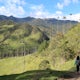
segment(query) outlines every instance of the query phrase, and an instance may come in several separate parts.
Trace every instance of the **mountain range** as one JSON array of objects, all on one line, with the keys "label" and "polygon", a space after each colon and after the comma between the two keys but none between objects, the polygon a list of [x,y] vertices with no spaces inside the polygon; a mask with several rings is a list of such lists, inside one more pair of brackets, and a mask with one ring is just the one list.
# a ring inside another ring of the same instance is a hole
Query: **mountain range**
[{"label": "mountain range", "polygon": [[[10,17],[4,16],[0,16],[0,75],[5,75],[0,77],[0,80],[21,80],[25,79],[33,80],[33,78],[36,79],[42,80],[43,78],[46,80],[48,77],[48,80],[54,80],[55,77],[58,79],[58,76],[60,77],[60,75],[63,76],[67,77],[64,75],[68,73],[66,71],[72,72],[70,71],[75,71],[75,67],[74,62],[75,57],[80,53],[80,23],[78,24],[76,23],[79,23],[75,21],[63,20],[59,20],[52,18],[46,19],[42,19],[38,18],[38,19],[30,17],[22,18],[18,18],[11,16]],[[28,74],[26,73],[21,74],[19,73],[26,72],[27,70]],[[30,70],[30,76],[29,74],[28,70],[29,72]],[[58,34],[55,33],[58,32]],[[39,70],[39,72],[36,71]],[[38,73],[40,74],[36,75]],[[56,71],[59,70],[61,71]],[[64,70],[65,72],[62,71]],[[42,79],[41,77],[42,75]],[[63,33],[60,33],[61,32]],[[63,34],[64,33],[66,34]],[[54,35],[56,36],[53,36]],[[40,73],[41,72],[41,75]],[[44,74],[45,73],[47,74]],[[12,75],[13,74],[15,75]],[[8,75],[10,76],[7,76]],[[50,76],[47,76],[48,75]]]},{"label": "mountain range", "polygon": [[[37,24],[38,22],[38,21],[43,23],[46,24],[57,24],[58,21],[58,24],[62,23],[60,24],[64,23],[68,23],[71,22],[73,24],[77,23],[77,21],[64,20],[60,20],[53,18],[46,18],[44,19],[31,17],[19,18],[13,16],[9,16],[8,18],[8,16],[0,15],[0,21],[5,20],[11,20],[15,22],[29,22],[31,24],[32,23]],[[37,21],[37,22],[36,23],[36,21]]]},{"label": "mountain range", "polygon": [[[25,22],[31,25],[32,26],[36,26],[46,33],[49,37],[52,31],[52,34],[56,34],[56,32],[61,32],[62,34],[64,28],[64,33],[68,31],[72,26],[77,24],[79,22],[75,21],[72,21],[64,19],[66,20],[60,20],[53,18],[46,18],[44,19],[31,17],[19,18],[12,16],[8,16],[0,15],[0,21],[2,25],[2,21],[11,21],[18,23],[21,23]],[[4,23],[5,22],[3,22],[3,23]]]},{"label": "mountain range", "polygon": [[[35,48],[37,48],[38,51],[38,48],[40,52],[44,46],[45,48],[45,44],[46,45],[48,44],[44,41],[46,40],[47,41],[57,34],[55,33],[58,32],[58,34],[64,35],[64,33],[68,32],[68,30],[74,26],[72,25],[75,25],[79,22],[74,21],[64,20],[59,20],[52,18],[43,19],[30,17],[22,18],[17,18],[12,16],[8,17],[3,15],[0,15],[0,38],[1,50],[3,49],[4,52],[6,48],[8,51],[6,52],[11,53],[9,52],[8,52],[10,48],[13,50],[11,50],[13,54],[14,52],[15,54],[9,56],[15,56],[17,50],[17,49],[21,49],[21,47],[24,43],[25,46],[27,43],[28,47],[26,47],[27,51],[31,51],[27,53],[31,53],[35,52]],[[18,52],[19,54],[17,55],[20,55],[21,51],[19,52]],[[8,44],[7,45],[7,46],[5,45],[5,48],[4,45],[4,44]],[[14,43],[13,45],[11,44]],[[42,45],[40,44],[43,43]],[[7,49],[8,47],[9,49]],[[40,45],[42,46],[39,46]]]}]

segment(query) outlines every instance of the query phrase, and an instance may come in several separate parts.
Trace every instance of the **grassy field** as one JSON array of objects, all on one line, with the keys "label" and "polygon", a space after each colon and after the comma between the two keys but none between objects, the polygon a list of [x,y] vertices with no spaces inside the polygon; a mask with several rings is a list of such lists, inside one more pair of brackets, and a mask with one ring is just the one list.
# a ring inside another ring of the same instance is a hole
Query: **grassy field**
[{"label": "grassy field", "polygon": [[33,71],[28,71],[23,73],[17,74],[8,75],[0,76],[0,80],[58,80],[59,78],[63,78],[66,74],[66,78],[71,78],[70,73],[72,72],[68,71],[64,71],[54,70],[31,70]]},{"label": "grassy field", "polygon": [[0,61],[0,80],[54,80],[54,78],[56,78],[60,77],[64,74],[66,74],[70,72],[70,71],[74,71],[74,66],[75,68],[74,64],[74,60],[71,60],[62,64],[58,63],[59,64],[56,64],[55,68],[54,65],[50,64],[51,68],[50,66],[50,69],[43,70],[39,70],[39,65],[41,62],[42,61],[48,59],[46,60],[50,59],[47,57],[43,57],[39,54],[40,55],[32,54],[30,55],[28,55],[24,57],[18,57],[12,58],[14,57],[10,58],[2,59]]}]

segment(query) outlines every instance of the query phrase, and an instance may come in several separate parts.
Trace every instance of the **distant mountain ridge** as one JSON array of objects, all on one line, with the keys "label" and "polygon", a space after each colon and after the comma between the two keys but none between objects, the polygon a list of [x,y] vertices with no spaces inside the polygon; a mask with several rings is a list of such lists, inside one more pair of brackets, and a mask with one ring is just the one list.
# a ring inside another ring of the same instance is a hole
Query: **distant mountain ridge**
[{"label": "distant mountain ridge", "polygon": [[34,19],[36,18],[31,17],[19,18],[18,18],[11,16],[7,17],[9,16],[0,15],[0,21],[5,20],[11,20],[15,22],[25,22],[30,21]]},{"label": "distant mountain ridge", "polygon": [[[0,15],[0,22],[2,25],[4,23],[7,21],[9,23],[8,21],[16,22],[16,23],[22,23],[25,22],[31,25],[31,26],[34,26],[34,27],[36,26],[41,29],[44,32],[48,35],[50,36],[52,31],[52,34],[54,34],[55,36],[56,32],[61,32],[62,33],[64,28],[64,33],[66,33],[68,30],[73,27],[73,25],[75,25],[78,23],[77,21],[70,21],[70,20],[66,20],[66,19],[65,20],[59,20],[54,18],[45,18],[45,19],[41,19],[41,18],[34,18],[34,17],[24,17],[24,18],[18,18],[13,16],[4,16],[4,15]],[[51,30],[53,30],[51,31]],[[5,22],[4,22],[5,21]]]},{"label": "distant mountain ridge", "polygon": [[[0,15],[0,21],[5,20],[13,20],[15,22],[29,22],[35,20],[40,20],[45,21],[49,23],[55,24],[57,21],[60,23],[60,22],[64,22],[64,20],[57,20],[58,19],[52,18],[47,18],[43,19],[39,18],[30,17],[18,18],[13,16],[9,16],[8,18],[8,16]],[[69,22],[76,23],[78,22],[76,21],[65,20],[65,23]]]}]

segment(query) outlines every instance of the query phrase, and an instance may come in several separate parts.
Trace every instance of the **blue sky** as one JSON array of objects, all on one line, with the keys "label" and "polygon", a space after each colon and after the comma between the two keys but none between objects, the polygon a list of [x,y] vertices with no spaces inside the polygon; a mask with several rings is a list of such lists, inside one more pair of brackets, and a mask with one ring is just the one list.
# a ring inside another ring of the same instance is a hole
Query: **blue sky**
[{"label": "blue sky", "polygon": [[[5,15],[10,16],[12,15],[16,17],[25,17],[29,16],[39,18],[55,18],[59,17],[59,19],[62,19],[64,15],[65,17],[66,15],[66,19],[75,20],[79,21],[80,15],[80,5],[79,7],[80,3],[80,0],[0,0],[0,15]],[[70,16],[69,14],[74,14]]]}]

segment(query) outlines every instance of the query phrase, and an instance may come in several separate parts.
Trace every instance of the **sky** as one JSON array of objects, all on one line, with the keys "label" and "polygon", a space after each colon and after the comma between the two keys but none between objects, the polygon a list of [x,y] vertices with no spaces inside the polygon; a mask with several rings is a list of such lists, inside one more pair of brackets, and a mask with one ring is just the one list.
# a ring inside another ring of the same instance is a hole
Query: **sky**
[{"label": "sky", "polygon": [[21,18],[31,16],[31,17],[40,18],[52,18],[63,19],[64,15],[65,16],[67,20],[71,20],[80,21],[80,0],[0,0],[0,15],[12,16]]}]

